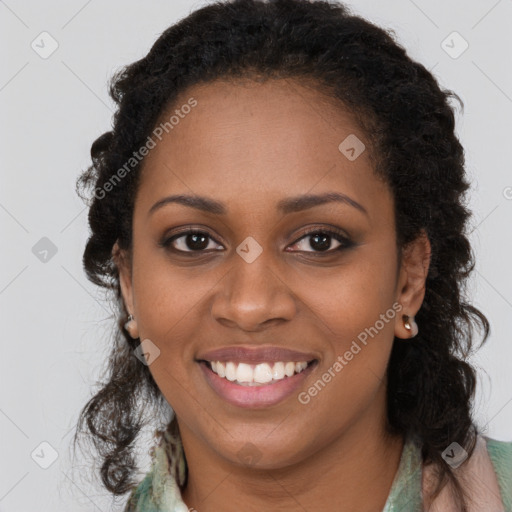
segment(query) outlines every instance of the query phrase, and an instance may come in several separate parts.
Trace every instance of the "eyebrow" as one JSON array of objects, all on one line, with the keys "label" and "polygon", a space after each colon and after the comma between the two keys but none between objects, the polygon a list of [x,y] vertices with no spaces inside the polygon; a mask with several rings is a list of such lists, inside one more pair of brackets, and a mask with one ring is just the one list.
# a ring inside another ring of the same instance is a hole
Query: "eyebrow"
[{"label": "eyebrow", "polygon": [[[367,211],[361,204],[344,194],[336,192],[331,192],[317,195],[309,194],[288,198],[281,200],[277,203],[277,210],[285,214],[302,211],[317,206],[332,202],[336,202],[349,205],[368,215]],[[229,212],[224,204],[216,200],[202,196],[178,194],[163,198],[156,202],[149,210],[148,216],[167,204],[175,203],[200,210],[209,213],[219,215],[225,215]]]}]

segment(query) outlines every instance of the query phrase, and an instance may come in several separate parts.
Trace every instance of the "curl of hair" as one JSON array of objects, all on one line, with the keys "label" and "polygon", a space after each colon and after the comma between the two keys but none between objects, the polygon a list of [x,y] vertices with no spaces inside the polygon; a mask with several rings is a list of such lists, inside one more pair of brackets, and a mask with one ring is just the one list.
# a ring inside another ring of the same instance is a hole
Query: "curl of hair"
[{"label": "curl of hair", "polygon": [[113,494],[124,494],[136,484],[132,480],[135,463],[131,451],[144,419],[140,407],[146,398],[161,403],[162,397],[148,369],[131,354],[137,344],[122,327],[127,317],[120,296],[119,274],[111,253],[116,240],[122,250],[131,248],[133,206],[143,164],[139,163],[114,184],[114,176],[146,141],[158,123],[191,85],[218,80],[295,78],[351,109],[369,140],[376,174],[388,184],[394,196],[397,246],[401,250],[423,232],[428,235],[432,249],[424,301],[416,317],[420,332],[411,343],[395,339],[388,367],[388,431],[415,437],[421,442],[424,463],[436,463],[440,469],[435,497],[450,480],[465,512],[465,494],[450,466],[440,455],[455,440],[471,454],[477,433],[471,415],[476,379],[474,369],[464,360],[472,353],[475,327],[483,329],[483,344],[489,333],[488,319],[477,309],[465,301],[465,283],[475,264],[466,232],[470,212],[465,205],[465,193],[470,186],[465,177],[463,149],[454,132],[455,120],[450,100],[457,96],[441,88],[426,67],[410,59],[393,34],[353,14],[340,3],[317,0],[235,0],[214,2],[196,11],[164,31],[144,58],[120,70],[112,79],[109,93],[117,105],[112,130],[101,135],[91,146],[92,165],[77,179],[77,192],[90,201],[89,222],[91,231],[82,260],[89,280],[114,292],[119,304],[119,336],[108,365],[109,375],[101,390],[83,407],[77,432],[86,425],[102,458],[101,476],[104,484]]}]

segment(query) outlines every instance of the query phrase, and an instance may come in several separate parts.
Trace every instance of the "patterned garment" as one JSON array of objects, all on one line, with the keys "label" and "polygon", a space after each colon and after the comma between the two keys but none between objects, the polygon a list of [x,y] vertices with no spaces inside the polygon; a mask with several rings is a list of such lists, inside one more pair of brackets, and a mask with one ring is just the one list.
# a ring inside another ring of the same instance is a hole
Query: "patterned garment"
[{"label": "patterned garment", "polygon": [[[131,493],[125,512],[189,512],[189,508],[182,500],[180,491],[186,479],[186,467],[180,435],[167,430],[161,437],[159,442],[151,449],[152,466],[145,478]],[[478,458],[483,456],[488,462],[487,475],[493,472],[488,470],[493,467],[495,474],[489,477],[494,480],[495,490],[490,483],[481,486],[484,493],[485,510],[479,505],[469,510],[477,512],[512,512],[512,442],[504,442],[479,436],[479,455],[471,458],[469,462],[474,459],[479,461],[477,469],[484,467]],[[399,464],[385,507],[382,512],[422,512],[422,479],[423,471],[420,446],[410,439],[406,439]],[[434,512],[448,512],[459,510],[444,492]],[[469,471],[476,470],[474,464]]]}]

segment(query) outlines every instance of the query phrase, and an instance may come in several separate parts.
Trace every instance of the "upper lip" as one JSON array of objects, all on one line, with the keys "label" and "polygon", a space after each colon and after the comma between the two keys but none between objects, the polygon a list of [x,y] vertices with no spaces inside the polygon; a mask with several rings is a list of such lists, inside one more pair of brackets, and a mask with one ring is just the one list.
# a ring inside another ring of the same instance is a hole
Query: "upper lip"
[{"label": "upper lip", "polygon": [[241,346],[231,346],[216,349],[206,352],[198,356],[196,360],[214,361],[229,362],[227,361],[238,362],[244,362],[256,364],[267,362],[288,362],[292,361],[297,362],[309,362],[316,359],[316,355],[312,353],[308,353],[299,351],[286,349],[281,347],[262,347],[252,348]]}]

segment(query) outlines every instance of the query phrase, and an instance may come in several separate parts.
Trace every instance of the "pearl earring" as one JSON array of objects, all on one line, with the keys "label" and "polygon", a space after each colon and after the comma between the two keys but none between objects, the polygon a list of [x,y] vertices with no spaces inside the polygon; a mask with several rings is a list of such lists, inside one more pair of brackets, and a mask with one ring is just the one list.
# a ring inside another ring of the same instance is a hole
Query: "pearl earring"
[{"label": "pearl earring", "polygon": [[136,331],[137,326],[133,315],[129,313],[128,320],[124,325],[124,327],[129,333],[132,338],[136,339],[139,336],[134,334],[134,331]]},{"label": "pearl earring", "polygon": [[414,316],[403,315],[404,326],[406,330],[410,332],[411,333],[411,337],[415,337],[418,333],[419,330],[417,324],[414,319]]}]

